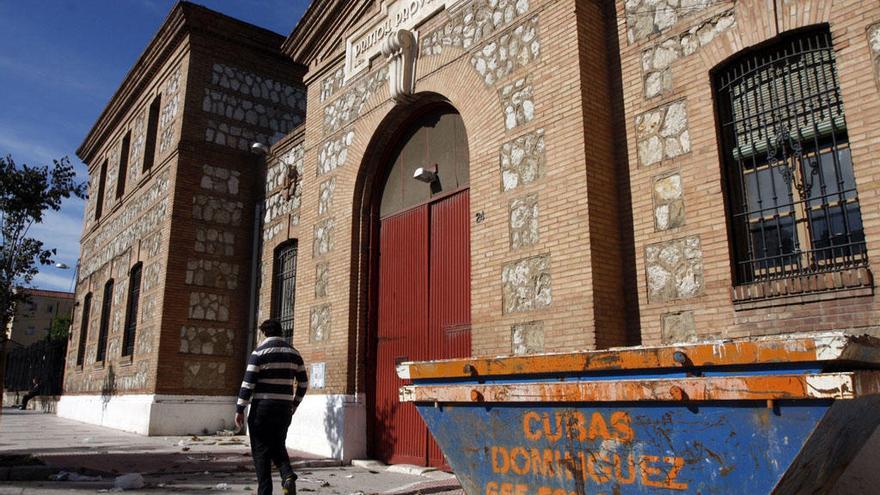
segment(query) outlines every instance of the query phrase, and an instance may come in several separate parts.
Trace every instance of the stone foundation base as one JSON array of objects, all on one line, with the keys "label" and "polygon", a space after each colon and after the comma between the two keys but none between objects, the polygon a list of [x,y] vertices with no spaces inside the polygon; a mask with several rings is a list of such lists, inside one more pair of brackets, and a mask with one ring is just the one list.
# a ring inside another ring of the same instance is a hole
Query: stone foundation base
[{"label": "stone foundation base", "polygon": [[[57,404],[57,416],[96,425],[146,435],[165,436],[214,433],[219,430],[232,429],[236,397],[144,395],[124,395],[105,398],[98,395],[64,395]],[[289,448],[316,455],[346,461],[366,457],[366,413],[363,395],[326,395],[308,394],[296,412],[289,430],[287,444]]]},{"label": "stone foundation base", "polygon": [[219,430],[232,428],[236,398],[232,396],[182,396],[160,395],[125,395],[106,397],[98,395],[63,395],[57,405],[57,416],[96,425],[146,435],[169,435],[212,434]]},{"label": "stone foundation base", "polygon": [[295,450],[344,461],[366,458],[366,413],[364,395],[325,395],[307,394],[294,416],[288,433],[287,442],[288,447]]}]

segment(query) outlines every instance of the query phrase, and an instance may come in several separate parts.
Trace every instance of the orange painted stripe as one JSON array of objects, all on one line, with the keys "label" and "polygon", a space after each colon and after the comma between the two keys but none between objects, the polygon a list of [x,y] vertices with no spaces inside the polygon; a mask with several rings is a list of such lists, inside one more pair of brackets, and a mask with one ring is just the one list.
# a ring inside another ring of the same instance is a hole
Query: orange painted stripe
[{"label": "orange painted stripe", "polygon": [[484,376],[575,373],[589,371],[601,371],[676,368],[683,367],[676,359],[676,353],[680,351],[686,359],[684,367],[721,366],[840,361],[880,366],[880,340],[849,336],[842,334],[826,334],[817,336],[803,337],[784,336],[759,340],[725,341],[716,343],[686,344],[674,346],[623,348],[599,351],[490,358],[479,358],[411,363],[404,363],[398,370],[401,377],[415,380],[433,378],[458,378]]},{"label": "orange painted stripe", "polygon": [[607,381],[578,382],[526,383],[491,385],[450,385],[432,386],[410,385],[401,388],[401,401],[447,403],[578,402],[679,401],[778,400],[826,399],[852,399],[867,395],[880,394],[880,372],[853,372],[812,375],[786,375]]}]

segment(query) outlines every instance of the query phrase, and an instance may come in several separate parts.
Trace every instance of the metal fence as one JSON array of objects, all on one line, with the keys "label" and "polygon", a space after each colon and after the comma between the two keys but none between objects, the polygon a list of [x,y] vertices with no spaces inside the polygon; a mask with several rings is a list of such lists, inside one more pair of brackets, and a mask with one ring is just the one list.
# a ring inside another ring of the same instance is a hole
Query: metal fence
[{"label": "metal fence", "polygon": [[67,340],[53,341],[43,340],[28,347],[11,350],[7,356],[4,387],[6,392],[27,391],[32,387],[32,378],[37,378],[40,383],[39,394],[44,395],[61,395],[62,389]]}]

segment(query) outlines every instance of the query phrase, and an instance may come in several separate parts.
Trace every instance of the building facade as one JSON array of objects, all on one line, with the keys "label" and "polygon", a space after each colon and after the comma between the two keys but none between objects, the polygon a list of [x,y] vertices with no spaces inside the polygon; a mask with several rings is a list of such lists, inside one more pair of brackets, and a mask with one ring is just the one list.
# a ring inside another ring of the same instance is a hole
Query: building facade
[{"label": "building facade", "polygon": [[305,102],[300,70],[278,51],[284,37],[188,3],[176,5],[109,103],[77,153],[89,167],[90,180],[76,297],[80,304],[73,318],[73,336],[68,351],[64,395],[57,407],[61,416],[146,434],[195,433],[230,427],[250,336],[248,326],[254,293],[251,281],[255,205],[261,196],[260,160],[249,151],[253,142],[272,143],[303,122]]},{"label": "building facade", "polygon": [[[288,38],[277,45],[286,59],[246,69],[282,80],[303,92],[300,120],[276,136],[234,134],[234,153],[210,122],[234,123],[237,109],[216,112],[206,74],[220,63],[235,68],[254,61],[204,35],[200,51],[180,44],[183,96],[178,133],[167,159],[171,212],[162,218],[154,289],[157,301],[143,353],[144,385],[118,390],[120,402],[137,393],[188,397],[172,407],[164,397],[159,408],[202,409],[166,430],[193,428],[192,419],[228,410],[256,320],[277,317],[309,365],[312,387],[296,416],[289,439],[296,448],[343,459],[365,457],[441,466],[444,460],[412,407],[398,403],[395,365],[401,361],[564,351],[831,330],[877,334],[879,304],[871,272],[880,255],[878,148],[880,144],[880,4],[863,0],[720,1],[478,0],[314,1]],[[240,216],[229,261],[199,254],[200,241],[224,237],[204,231],[202,196],[237,196],[214,180],[217,172],[205,164],[238,172]],[[107,279],[124,279],[140,258],[115,249],[78,283],[77,298],[99,297]],[[103,186],[101,159],[126,130],[109,122],[101,138],[94,130],[80,154],[92,167],[93,192]],[[90,357],[83,371],[71,365],[66,379],[86,411],[108,373]],[[83,255],[103,229],[88,217]],[[273,145],[262,156],[246,155],[249,140]],[[229,329],[228,354],[218,356],[216,333]],[[223,273],[222,263],[238,267],[235,288]],[[98,328],[101,306],[94,304],[91,327]],[[252,307],[244,294],[251,283],[256,294]],[[131,237],[146,244],[146,231]]]},{"label": "building facade", "polygon": [[7,326],[6,333],[10,347],[26,347],[48,337],[54,321],[70,319],[74,305],[74,298],[72,293],[67,292],[31,289],[19,289],[26,292],[28,300],[16,305],[15,313]]}]

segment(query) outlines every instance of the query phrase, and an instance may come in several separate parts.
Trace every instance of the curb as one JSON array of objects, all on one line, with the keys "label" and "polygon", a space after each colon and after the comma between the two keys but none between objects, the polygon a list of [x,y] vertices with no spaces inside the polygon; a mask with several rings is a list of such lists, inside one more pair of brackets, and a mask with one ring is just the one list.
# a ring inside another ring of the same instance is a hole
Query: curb
[{"label": "curb", "polygon": [[379,495],[416,495],[421,494],[423,495],[460,490],[463,489],[457,479],[453,479],[445,481],[425,481],[417,482],[393,491],[385,492]]},{"label": "curb", "polygon": [[300,468],[310,468],[333,467],[340,467],[348,464],[342,461],[329,459],[314,459],[312,460],[307,460],[295,461],[291,462],[291,467],[295,469]]}]

